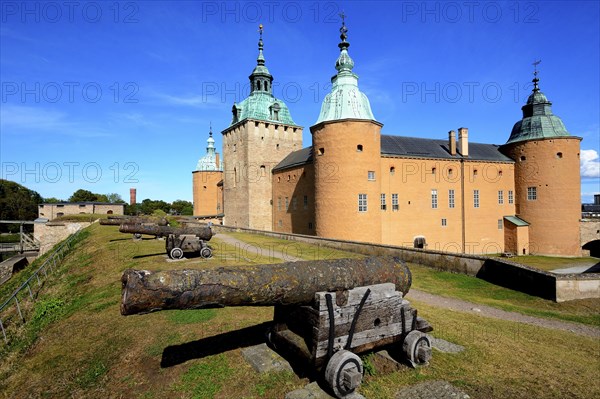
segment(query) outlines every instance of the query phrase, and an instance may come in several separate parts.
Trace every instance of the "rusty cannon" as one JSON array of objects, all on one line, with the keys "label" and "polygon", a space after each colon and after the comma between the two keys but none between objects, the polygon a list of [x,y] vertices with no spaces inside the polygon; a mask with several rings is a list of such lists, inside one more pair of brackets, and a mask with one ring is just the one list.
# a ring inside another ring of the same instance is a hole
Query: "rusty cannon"
[{"label": "rusty cannon", "polygon": [[192,253],[197,254],[204,258],[210,258],[212,255],[212,249],[205,243],[210,240],[213,234],[211,228],[202,226],[177,228],[166,226],[139,224],[120,224],[119,232],[143,235],[151,235],[157,237],[166,237],[166,251],[168,256],[173,259],[182,259],[185,253]]},{"label": "rusty cannon", "polygon": [[208,307],[239,306],[274,306],[274,320],[267,334],[268,343],[283,355],[302,359],[313,369],[321,373],[337,398],[345,398],[353,394],[362,381],[363,365],[358,354],[384,347],[414,366],[428,363],[431,357],[431,340],[428,334],[433,328],[417,312],[404,297],[411,287],[411,272],[403,261],[389,257],[370,257],[366,258],[311,261],[199,270],[179,270],[156,272],[128,269],[122,276],[122,290],[121,313],[127,315],[172,309],[196,309]]},{"label": "rusty cannon", "polygon": [[116,216],[110,216],[106,219],[100,219],[99,224],[102,225],[106,225],[119,226],[123,224],[154,224],[160,226],[167,226],[168,222],[166,218],[162,218],[158,219],[154,218],[140,217]]}]

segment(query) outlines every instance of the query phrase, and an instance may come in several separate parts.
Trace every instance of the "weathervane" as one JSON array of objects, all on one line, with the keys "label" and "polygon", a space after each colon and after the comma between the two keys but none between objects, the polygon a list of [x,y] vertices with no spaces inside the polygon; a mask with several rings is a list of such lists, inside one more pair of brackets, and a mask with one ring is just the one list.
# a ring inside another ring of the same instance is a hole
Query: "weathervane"
[{"label": "weathervane", "polygon": [[346,16],[344,12],[343,11],[338,15],[341,17],[342,21],[342,26],[340,29],[340,33],[341,33],[340,37],[344,43],[347,37],[347,35],[346,34],[348,30],[346,26],[345,25],[345,20]]},{"label": "weathervane", "polygon": [[261,24],[259,24],[259,29],[260,37],[262,40],[263,29],[263,25]]},{"label": "weathervane", "polygon": [[541,60],[535,60],[532,64],[534,67],[534,77],[533,81],[534,85],[534,91],[538,91],[539,90],[538,86],[538,82],[539,80],[537,77],[538,73],[537,66],[538,65],[541,63]]}]

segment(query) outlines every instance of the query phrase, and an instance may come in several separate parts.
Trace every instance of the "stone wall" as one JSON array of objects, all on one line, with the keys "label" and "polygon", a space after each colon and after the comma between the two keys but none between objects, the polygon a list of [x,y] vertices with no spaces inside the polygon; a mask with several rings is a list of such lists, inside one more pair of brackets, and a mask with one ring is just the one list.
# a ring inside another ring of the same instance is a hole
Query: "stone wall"
[{"label": "stone wall", "polygon": [[54,245],[63,240],[73,233],[90,225],[92,223],[86,222],[80,222],[56,223],[50,222],[45,224],[39,223],[34,224],[34,238],[40,242],[40,249],[39,254],[40,256],[52,249]]},{"label": "stone wall", "polygon": [[213,226],[213,231],[218,232],[238,231],[265,235],[276,238],[297,241],[367,255],[384,256],[396,256],[406,261],[442,270],[474,276],[504,287],[559,302],[576,299],[593,298],[600,298],[600,273],[587,273],[583,275],[559,275],[539,270],[507,260],[479,255],[459,254],[423,249],[332,239],[294,234],[290,234],[239,228],[228,226]]}]

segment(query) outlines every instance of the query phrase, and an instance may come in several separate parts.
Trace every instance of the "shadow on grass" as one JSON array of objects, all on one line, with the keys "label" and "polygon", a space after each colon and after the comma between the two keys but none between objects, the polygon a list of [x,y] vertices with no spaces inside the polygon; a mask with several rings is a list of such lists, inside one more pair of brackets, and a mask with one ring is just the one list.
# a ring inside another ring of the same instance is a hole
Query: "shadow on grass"
[{"label": "shadow on grass", "polygon": [[137,259],[149,257],[160,256],[164,256],[166,255],[164,251],[163,252],[150,254],[140,255],[133,256],[132,259]]},{"label": "shadow on grass", "polygon": [[143,237],[139,239],[133,239],[130,237],[124,237],[126,238],[122,238],[112,239],[108,241],[110,242],[127,241],[131,241],[135,242],[139,241],[156,240],[156,238],[150,237]]},{"label": "shadow on grass", "polygon": [[164,349],[161,361],[161,367],[166,368],[181,364],[193,359],[199,359],[236,349],[257,345],[265,342],[265,334],[273,322],[265,322],[260,324],[233,331],[228,332],[194,341],[178,345],[169,346]]}]

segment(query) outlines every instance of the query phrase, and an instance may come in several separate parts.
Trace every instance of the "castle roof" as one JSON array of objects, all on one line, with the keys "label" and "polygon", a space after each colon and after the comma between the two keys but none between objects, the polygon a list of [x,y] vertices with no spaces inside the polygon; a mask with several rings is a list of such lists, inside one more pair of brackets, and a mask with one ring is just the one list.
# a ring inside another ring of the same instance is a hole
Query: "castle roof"
[{"label": "castle roof", "polygon": [[[457,160],[462,159],[474,161],[503,162],[514,162],[513,160],[500,152],[499,145],[469,142],[469,157],[463,157],[459,152],[455,156],[450,155],[449,144],[447,140],[423,138],[401,136],[385,135],[381,135],[381,156],[413,158],[426,158],[448,160]],[[272,171],[277,171],[302,165],[312,163],[313,159],[312,147],[307,147],[288,154]]]},{"label": "castle roof", "polygon": [[526,103],[522,108],[523,118],[514,125],[509,138],[506,144],[530,140],[535,140],[560,137],[571,137],[561,119],[552,113],[552,104],[540,90],[538,86],[537,70],[535,70],[533,79],[534,87]]},{"label": "castle roof", "polygon": [[234,103],[232,110],[233,116],[230,126],[234,125],[244,120],[249,119],[279,123],[291,125],[295,125],[288,108],[282,100],[276,98],[272,93],[272,84],[273,78],[265,64],[265,59],[263,53],[263,42],[262,38],[263,28],[262,23],[259,27],[260,36],[258,44],[259,52],[257,59],[257,64],[250,76],[250,95],[245,99],[238,103]]},{"label": "castle roof", "polygon": [[342,41],[339,43],[340,53],[335,65],[337,74],[331,78],[332,88],[330,93],[328,93],[322,103],[321,111],[316,124],[326,121],[346,119],[352,119],[375,120],[367,96],[358,89],[358,76],[352,72],[354,66],[354,62],[348,53],[348,49],[350,45],[346,40],[347,36],[347,30],[344,21],[340,30],[341,34],[340,37]]}]

